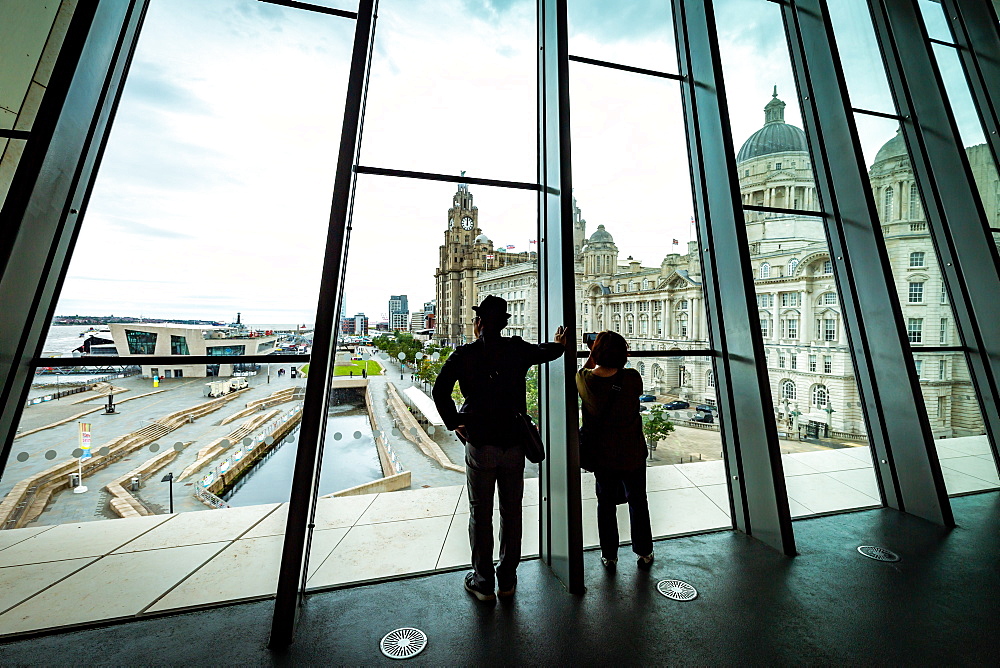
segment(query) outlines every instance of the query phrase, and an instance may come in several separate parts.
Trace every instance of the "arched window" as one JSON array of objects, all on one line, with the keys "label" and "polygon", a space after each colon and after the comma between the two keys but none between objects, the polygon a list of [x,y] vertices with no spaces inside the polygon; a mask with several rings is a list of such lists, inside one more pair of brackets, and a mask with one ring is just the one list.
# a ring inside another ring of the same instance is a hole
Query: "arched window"
[{"label": "arched window", "polygon": [[626,326],[626,334],[630,335],[634,334],[634,319],[632,315],[627,315],[625,320]]},{"label": "arched window", "polygon": [[884,198],[884,221],[889,221],[893,219],[894,192],[893,188],[890,186],[885,189]]},{"label": "arched window", "polygon": [[781,385],[781,395],[782,399],[795,400],[796,398],[796,387],[794,382],[790,380],[784,380]]},{"label": "arched window", "polygon": [[760,265],[759,274],[759,278],[770,278],[770,267],[769,263],[765,262]]},{"label": "arched window", "polygon": [[645,365],[642,361],[638,362],[636,368],[640,375],[644,375],[645,373]]},{"label": "arched window", "polygon": [[662,320],[661,315],[658,313],[654,314],[653,321],[653,335],[656,337],[660,337],[663,335],[662,326]]},{"label": "arched window", "polygon": [[644,315],[641,315],[639,321],[639,335],[643,337],[648,336],[648,316]]},{"label": "arched window", "polygon": [[915,183],[911,183],[909,195],[909,218],[914,219],[920,217],[919,202],[918,190]]},{"label": "arched window", "polygon": [[612,330],[616,332],[621,332],[621,315],[614,315],[612,319]]},{"label": "arched window", "polygon": [[829,399],[827,388],[823,384],[815,385],[812,391],[812,404],[820,408],[824,408],[828,405]]},{"label": "arched window", "polygon": [[714,374],[713,370],[709,370],[707,373],[707,387],[711,388],[715,388],[715,383]]},{"label": "arched window", "polygon": [[688,318],[687,314],[681,314],[678,318],[678,334],[680,338],[687,338],[688,334]]},{"label": "arched window", "polygon": [[837,305],[837,300],[836,293],[832,292],[828,292],[823,294],[821,303],[825,305]]},{"label": "arched window", "polygon": [[623,291],[623,287],[621,283],[617,283],[619,284],[616,284],[616,292],[620,293]]},{"label": "arched window", "polygon": [[788,261],[788,274],[789,276],[793,275],[797,266],[799,262],[798,258],[794,258]]},{"label": "arched window", "polygon": [[649,281],[648,279],[644,279],[643,281],[643,285],[642,286],[643,290],[649,289]]}]

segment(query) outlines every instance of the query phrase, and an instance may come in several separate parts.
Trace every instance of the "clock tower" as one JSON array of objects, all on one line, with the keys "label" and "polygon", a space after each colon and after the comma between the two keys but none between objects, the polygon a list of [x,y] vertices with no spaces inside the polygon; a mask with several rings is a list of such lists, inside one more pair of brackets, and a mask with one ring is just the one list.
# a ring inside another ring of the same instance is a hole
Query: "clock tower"
[{"label": "clock tower", "polygon": [[460,183],[447,214],[447,225],[444,236],[444,242],[439,248],[439,265],[435,273],[437,308],[435,339],[452,346],[462,345],[474,341],[472,306],[476,305],[475,279],[479,272],[487,268],[487,256],[493,254],[493,243],[483,234],[479,225],[478,212],[467,184]]}]

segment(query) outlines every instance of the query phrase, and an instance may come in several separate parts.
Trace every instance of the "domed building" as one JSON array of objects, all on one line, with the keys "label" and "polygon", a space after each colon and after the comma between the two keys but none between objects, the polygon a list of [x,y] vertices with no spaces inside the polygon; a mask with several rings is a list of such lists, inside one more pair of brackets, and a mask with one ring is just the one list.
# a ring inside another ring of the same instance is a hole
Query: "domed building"
[{"label": "domed building", "polygon": [[[805,132],[785,121],[785,104],[774,90],[764,109],[764,124],[741,145],[736,158],[742,202],[746,206],[745,221],[777,428],[783,438],[816,437],[860,441],[867,435],[822,219],[808,214],[819,209]],[[601,224],[587,237],[586,224],[574,200],[574,240],[579,334],[609,329],[621,333],[636,352],[709,348],[698,245],[690,241],[683,253],[668,253],[659,264],[647,266],[620,251],[608,226]],[[903,140],[899,134],[885,142],[870,169],[871,183],[912,346],[959,344]],[[936,438],[984,433],[964,358],[956,353],[917,354],[917,369]],[[713,369],[708,357],[635,357],[630,364],[640,372],[647,392],[700,404],[716,405]],[[533,260],[479,273],[476,282],[476,300],[493,293],[512,301],[512,321],[507,333],[538,341],[538,331],[529,314],[538,312],[537,262]],[[967,149],[980,186],[996,183],[996,173],[985,145]],[[996,195],[982,197],[992,221],[1000,218],[999,183]]]}]

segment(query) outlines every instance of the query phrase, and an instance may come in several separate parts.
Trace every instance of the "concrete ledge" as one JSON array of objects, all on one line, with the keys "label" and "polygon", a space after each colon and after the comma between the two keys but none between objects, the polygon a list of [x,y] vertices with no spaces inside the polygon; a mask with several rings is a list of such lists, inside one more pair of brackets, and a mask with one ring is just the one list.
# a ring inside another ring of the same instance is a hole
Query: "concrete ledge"
[{"label": "concrete ledge", "polygon": [[380,479],[359,485],[327,495],[320,497],[325,498],[353,496],[396,491],[408,488],[411,484],[411,471],[403,471],[405,472],[384,477]]},{"label": "concrete ledge", "polygon": [[[465,467],[454,464],[441,448],[439,444],[428,436],[414,416],[410,413],[393,383],[387,381],[386,385],[389,407],[398,424],[399,429],[404,437],[419,447],[424,454],[438,462],[444,468],[461,473],[465,473]],[[416,429],[416,434],[411,433],[411,429]]]}]

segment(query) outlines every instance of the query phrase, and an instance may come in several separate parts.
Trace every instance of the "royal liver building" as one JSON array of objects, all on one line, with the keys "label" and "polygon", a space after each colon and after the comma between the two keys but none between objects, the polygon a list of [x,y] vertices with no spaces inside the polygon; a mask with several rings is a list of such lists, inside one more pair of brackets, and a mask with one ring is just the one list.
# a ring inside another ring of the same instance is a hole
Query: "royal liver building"
[{"label": "royal liver building", "polygon": [[[782,214],[747,211],[746,220],[756,288],[760,328],[764,338],[778,428],[792,434],[846,437],[866,434],[829,253],[820,219],[801,214]],[[634,350],[708,348],[700,263],[695,242],[689,243],[686,254],[668,254],[658,267],[644,267],[635,261],[622,261],[611,233],[601,224],[584,245],[579,279],[581,331],[616,330],[625,336]],[[882,147],[869,171],[911,346],[958,345],[956,331],[902,138],[897,134]],[[803,210],[819,209],[804,131],[783,121],[785,104],[775,94],[765,107],[765,124],[742,145],[737,157],[743,204]],[[982,421],[963,356],[955,353],[922,353],[914,354],[930,419],[936,437],[983,433]],[[649,391],[701,403],[715,404],[715,390],[710,361],[705,357],[634,359]],[[983,145],[968,149],[992,223],[997,218],[996,175]]]}]

